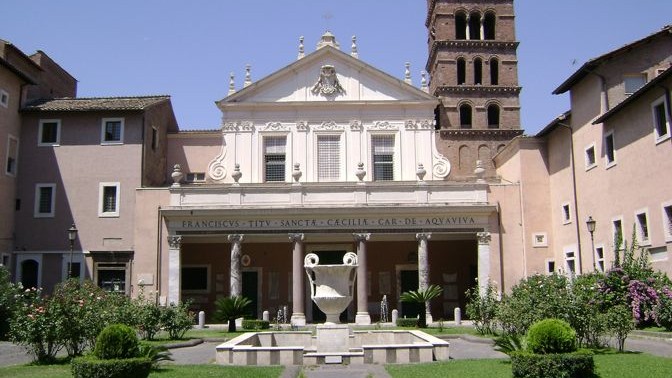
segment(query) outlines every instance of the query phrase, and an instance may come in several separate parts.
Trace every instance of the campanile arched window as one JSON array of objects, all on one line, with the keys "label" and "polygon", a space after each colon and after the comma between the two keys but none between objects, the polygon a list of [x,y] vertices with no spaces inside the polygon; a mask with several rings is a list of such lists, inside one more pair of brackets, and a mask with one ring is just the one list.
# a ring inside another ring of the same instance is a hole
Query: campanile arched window
[{"label": "campanile arched window", "polygon": [[471,106],[467,104],[462,104],[459,109],[460,121],[460,127],[464,129],[468,129],[472,128],[472,108]]},{"label": "campanile arched window", "polygon": [[495,129],[499,128],[500,126],[500,110],[499,106],[495,104],[488,105],[487,112],[488,124],[488,128]]},{"label": "campanile arched window", "polygon": [[481,15],[477,12],[472,12],[469,16],[468,22],[469,30],[469,40],[481,40]]},{"label": "campanile arched window", "polygon": [[466,80],[466,62],[464,58],[458,58],[457,61],[457,85],[461,85],[465,84]]},{"label": "campanile arched window", "polygon": [[481,58],[475,58],[474,61],[474,85],[481,85],[483,80],[482,81],[483,75],[483,63]]},{"label": "campanile arched window", "polygon": [[455,38],[458,40],[465,40],[467,37],[466,29],[467,31],[467,17],[466,13],[462,12],[457,12],[455,15]]},{"label": "campanile arched window", "polygon": [[490,85],[498,85],[499,83],[499,62],[497,58],[491,58],[490,61]]},{"label": "campanile arched window", "polygon": [[484,17],[483,23],[484,39],[487,40],[496,40],[496,29],[495,31],[496,17],[493,12],[487,12]]}]

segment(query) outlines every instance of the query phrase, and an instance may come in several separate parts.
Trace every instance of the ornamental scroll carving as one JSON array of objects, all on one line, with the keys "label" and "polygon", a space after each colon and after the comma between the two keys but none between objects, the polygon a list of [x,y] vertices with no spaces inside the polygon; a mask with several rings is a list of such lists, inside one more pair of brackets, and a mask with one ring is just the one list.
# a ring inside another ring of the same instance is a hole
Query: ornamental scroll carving
[{"label": "ornamental scroll carving", "polygon": [[398,126],[390,123],[387,121],[376,121],[368,128],[371,130],[398,130]]},{"label": "ornamental scroll carving", "polygon": [[212,179],[216,181],[220,181],[224,179],[227,175],[227,171],[224,165],[227,152],[227,147],[223,132],[222,137],[222,146],[219,153],[208,165],[208,174]]},{"label": "ornamental scroll carving", "polygon": [[433,129],[435,121],[427,119],[422,119],[424,120],[407,120],[405,123],[405,128],[408,130],[429,130]]},{"label": "ornamental scroll carving", "polygon": [[333,121],[328,121],[314,127],[314,130],[325,131],[340,131],[344,130],[344,126],[340,125]]},{"label": "ornamental scroll carving", "polygon": [[307,121],[299,121],[296,123],[296,127],[297,131],[304,132],[310,131],[309,130],[309,125]]},{"label": "ornamental scroll carving", "polygon": [[362,123],[361,121],[357,120],[351,120],[350,123],[350,129],[353,131],[362,131],[363,128]]},{"label": "ornamental scroll carving", "polygon": [[478,244],[489,244],[491,240],[491,233],[489,232],[480,232],[476,234],[477,236]]},{"label": "ornamental scroll carving", "polygon": [[451,164],[447,158],[437,151],[436,144],[434,140],[434,134],[432,134],[432,146],[433,159],[432,172],[434,177],[444,179],[450,175],[451,169]]},{"label": "ornamental scroll carving", "polygon": [[249,121],[231,121],[223,124],[222,129],[223,132],[254,132],[255,128],[253,122]]},{"label": "ornamental scroll carving", "polygon": [[289,126],[287,125],[283,125],[282,123],[278,122],[268,122],[263,129],[263,131],[289,131]]},{"label": "ornamental scroll carving", "polygon": [[169,235],[167,239],[168,239],[169,248],[172,249],[179,249],[181,248],[182,236],[173,235]]}]

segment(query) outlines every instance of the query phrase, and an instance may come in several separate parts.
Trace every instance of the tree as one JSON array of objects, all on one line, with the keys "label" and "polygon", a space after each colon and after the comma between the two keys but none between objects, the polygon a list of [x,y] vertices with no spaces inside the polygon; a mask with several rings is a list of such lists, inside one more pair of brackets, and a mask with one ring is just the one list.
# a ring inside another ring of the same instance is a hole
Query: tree
[{"label": "tree", "polygon": [[415,291],[404,292],[400,297],[401,301],[405,302],[416,303],[420,304],[421,310],[419,315],[418,326],[421,328],[427,328],[426,317],[426,306],[428,302],[437,297],[441,294],[443,289],[437,285],[429,285],[426,289],[422,289]]},{"label": "tree", "polygon": [[235,320],[238,318],[248,314],[247,307],[253,302],[249,299],[242,296],[233,296],[226,298],[222,298],[216,301],[215,305],[216,309],[214,316],[215,320],[222,321],[228,321],[228,332],[236,332],[236,327]]}]

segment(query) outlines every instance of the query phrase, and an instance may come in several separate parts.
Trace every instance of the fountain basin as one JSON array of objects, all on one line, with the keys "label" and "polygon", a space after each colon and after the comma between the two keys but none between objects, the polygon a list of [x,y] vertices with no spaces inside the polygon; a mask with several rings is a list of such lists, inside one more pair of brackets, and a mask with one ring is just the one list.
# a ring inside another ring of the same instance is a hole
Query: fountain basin
[{"label": "fountain basin", "polygon": [[241,335],[216,347],[216,360],[218,364],[227,365],[306,365],[336,363],[355,364],[418,363],[436,361],[445,361],[449,359],[449,343],[421,331],[393,330],[364,330],[351,332],[342,351],[319,351],[317,338],[309,331],[275,332],[252,332]]}]

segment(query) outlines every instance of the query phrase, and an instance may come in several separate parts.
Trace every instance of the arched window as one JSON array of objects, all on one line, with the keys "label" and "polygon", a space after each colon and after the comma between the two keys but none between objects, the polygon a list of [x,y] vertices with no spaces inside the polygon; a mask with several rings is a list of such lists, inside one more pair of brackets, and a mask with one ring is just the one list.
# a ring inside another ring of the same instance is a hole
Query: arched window
[{"label": "arched window", "polygon": [[21,282],[24,288],[38,287],[38,269],[39,265],[37,261],[33,260],[26,260],[21,263]]},{"label": "arched window", "polygon": [[465,13],[463,12],[458,12],[455,16],[455,28],[456,26],[455,34],[455,38],[458,40],[465,40],[467,36],[466,32],[467,26],[467,17]]},{"label": "arched window", "polygon": [[485,14],[483,23],[484,35],[484,40],[494,40],[496,36],[495,29],[496,18],[495,13],[489,12]]},{"label": "arched window", "polygon": [[492,58],[490,61],[490,84],[493,85],[498,85],[499,77],[499,63],[497,59],[498,58]]},{"label": "arched window", "polygon": [[472,128],[472,110],[471,106],[467,104],[462,104],[459,109],[460,121],[460,127],[464,129],[468,129]]},{"label": "arched window", "polygon": [[466,83],[466,62],[464,58],[458,58],[457,61],[457,83],[458,85],[462,85]]},{"label": "arched window", "polygon": [[481,40],[481,18],[480,14],[476,12],[472,12],[469,17],[468,24],[469,22],[469,40]]},{"label": "arched window", "polygon": [[474,85],[480,85],[482,84],[482,80],[483,74],[482,76],[483,70],[483,66],[482,59],[478,58],[474,58]]},{"label": "arched window", "polygon": [[487,109],[488,125],[489,128],[494,129],[499,128],[500,124],[500,107],[495,104],[490,104]]}]

